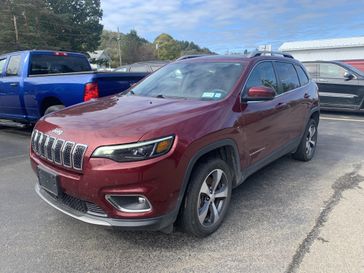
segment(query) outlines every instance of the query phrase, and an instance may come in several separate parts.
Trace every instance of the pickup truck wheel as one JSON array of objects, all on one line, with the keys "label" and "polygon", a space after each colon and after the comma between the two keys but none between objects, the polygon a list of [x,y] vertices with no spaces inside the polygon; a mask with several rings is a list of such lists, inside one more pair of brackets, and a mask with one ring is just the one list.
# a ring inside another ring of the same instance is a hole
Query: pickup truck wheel
[{"label": "pickup truck wheel", "polygon": [[63,105],[55,105],[48,107],[45,112],[44,115],[50,114],[50,113],[58,111],[63,109],[66,107]]},{"label": "pickup truck wheel", "polygon": [[311,119],[308,124],[300,144],[297,150],[293,155],[293,158],[302,161],[308,161],[312,159],[314,155],[316,150],[317,140],[318,135],[317,124],[315,120]]},{"label": "pickup truck wheel", "polygon": [[225,161],[218,158],[210,159],[205,162],[198,165],[196,170],[193,173],[186,193],[184,205],[181,217],[181,224],[185,231],[197,237],[204,237],[216,231],[221,224],[227,212],[231,197],[232,185],[232,180],[229,168]]}]

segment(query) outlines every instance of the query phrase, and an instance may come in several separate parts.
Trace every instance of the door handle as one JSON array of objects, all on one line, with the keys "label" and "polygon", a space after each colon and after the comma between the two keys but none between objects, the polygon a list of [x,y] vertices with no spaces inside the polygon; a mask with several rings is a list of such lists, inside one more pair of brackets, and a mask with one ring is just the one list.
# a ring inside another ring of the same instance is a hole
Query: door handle
[{"label": "door handle", "polygon": [[281,110],[288,109],[289,107],[290,106],[286,103],[278,103],[275,107],[276,109]]},{"label": "door handle", "polygon": [[304,95],[305,100],[306,99],[310,98],[310,94],[306,93]]},{"label": "door handle", "polygon": [[18,83],[14,82],[15,83],[10,83],[10,86],[14,87],[18,86]]}]

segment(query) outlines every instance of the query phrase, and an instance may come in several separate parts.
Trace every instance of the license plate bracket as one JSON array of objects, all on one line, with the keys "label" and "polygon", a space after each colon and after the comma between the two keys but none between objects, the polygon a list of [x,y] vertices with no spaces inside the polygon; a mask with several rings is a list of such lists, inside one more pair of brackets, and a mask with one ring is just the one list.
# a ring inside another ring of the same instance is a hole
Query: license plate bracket
[{"label": "license plate bracket", "polygon": [[40,166],[38,166],[37,170],[39,185],[45,190],[51,193],[56,196],[59,196],[60,191],[58,175],[54,173],[47,169],[43,168]]}]

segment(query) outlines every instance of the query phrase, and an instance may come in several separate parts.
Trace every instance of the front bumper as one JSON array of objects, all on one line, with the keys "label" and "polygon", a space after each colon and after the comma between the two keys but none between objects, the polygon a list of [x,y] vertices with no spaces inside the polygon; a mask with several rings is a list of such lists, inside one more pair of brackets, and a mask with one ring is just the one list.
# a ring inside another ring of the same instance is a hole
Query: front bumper
[{"label": "front bumper", "polygon": [[125,229],[140,230],[161,230],[171,225],[176,220],[177,213],[173,211],[174,212],[161,216],[152,218],[142,219],[118,219],[98,216],[92,215],[88,213],[84,213],[72,208],[65,205],[61,202],[54,198],[48,193],[40,187],[38,183],[35,186],[35,191],[43,200],[56,209],[67,215],[72,217],[83,222],[96,225],[110,227],[116,227]]}]

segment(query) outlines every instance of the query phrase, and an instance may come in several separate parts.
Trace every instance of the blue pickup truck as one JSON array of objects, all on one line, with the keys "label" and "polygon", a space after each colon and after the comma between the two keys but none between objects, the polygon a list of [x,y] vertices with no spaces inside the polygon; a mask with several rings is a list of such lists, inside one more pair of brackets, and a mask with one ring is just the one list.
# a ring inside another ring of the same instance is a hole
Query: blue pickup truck
[{"label": "blue pickup truck", "polygon": [[148,73],[103,73],[93,72],[86,56],[78,53],[77,53],[31,50],[11,53],[4,55],[0,55],[0,119],[32,124],[45,114],[79,103],[95,98],[106,96],[121,92],[129,88],[133,84],[145,77]]}]

